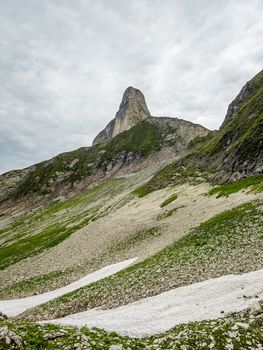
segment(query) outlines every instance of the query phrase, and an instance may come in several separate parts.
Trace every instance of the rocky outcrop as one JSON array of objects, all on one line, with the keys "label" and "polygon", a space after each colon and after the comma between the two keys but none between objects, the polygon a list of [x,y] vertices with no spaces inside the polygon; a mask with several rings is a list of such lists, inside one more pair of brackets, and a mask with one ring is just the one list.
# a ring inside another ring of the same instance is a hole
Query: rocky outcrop
[{"label": "rocky outcrop", "polygon": [[230,104],[228,107],[226,115],[224,120],[221,126],[221,128],[224,128],[229,122],[229,121],[233,119],[238,112],[242,103],[247,99],[252,92],[253,90],[253,86],[251,82],[247,82],[243,87],[240,92],[236,97]]},{"label": "rocky outcrop", "polygon": [[220,128],[221,129],[225,128],[229,123],[231,121],[237,116],[243,104],[256,94],[261,87],[262,89],[263,83],[263,70],[260,72],[253,78],[244,85],[239,93],[235,98],[230,104],[228,107],[226,115],[224,120]]},{"label": "rocky outcrop", "polygon": [[8,329],[8,326],[5,326],[0,329],[0,340],[2,340],[8,347],[10,346],[17,349],[22,348],[23,344],[22,339],[21,337],[17,335],[13,332]]},{"label": "rocky outcrop", "polygon": [[112,176],[120,174],[126,174],[131,172],[135,172],[156,162],[174,157],[178,157],[188,151],[189,143],[198,138],[206,137],[210,131],[200,125],[189,122],[179,118],[163,117],[149,117],[144,122],[139,123],[128,131],[121,133],[105,144],[105,151],[102,155],[102,160],[98,164],[96,170],[105,176]]},{"label": "rocky outcrop", "polygon": [[175,154],[179,155],[180,153],[185,151],[188,149],[189,143],[197,138],[201,138],[207,136],[210,131],[206,128],[198,124],[193,123],[179,118],[165,117],[149,117],[148,122],[156,126],[161,134],[163,142],[163,146],[169,146],[173,148]]},{"label": "rocky outcrop", "polygon": [[110,121],[106,128],[99,133],[95,138],[92,145],[94,145],[105,142],[107,140],[126,130],[128,130],[139,122],[146,119],[151,115],[147,107],[144,96],[141,91],[132,87],[128,87],[125,91],[118,111],[114,119]]},{"label": "rocky outcrop", "polygon": [[10,194],[8,193],[12,193],[17,186],[26,176],[31,170],[34,167],[30,167],[25,169],[19,170],[13,170],[4,174],[0,175],[0,201],[5,198]]}]

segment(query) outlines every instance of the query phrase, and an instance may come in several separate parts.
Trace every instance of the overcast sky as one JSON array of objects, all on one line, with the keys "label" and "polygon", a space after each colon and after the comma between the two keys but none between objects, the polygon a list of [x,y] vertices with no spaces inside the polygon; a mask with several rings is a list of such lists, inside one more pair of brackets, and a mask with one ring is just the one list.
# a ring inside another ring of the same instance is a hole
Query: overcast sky
[{"label": "overcast sky", "polygon": [[124,89],[131,85],[140,89],[144,94],[151,114],[158,116],[176,116],[201,124],[211,129],[217,129],[222,122],[228,105],[245,83],[263,68],[263,0],[73,0],[0,0],[0,148],[1,152],[0,173],[13,169],[20,168],[51,157],[61,152],[75,149],[81,146],[89,146],[96,134],[116,115]]}]

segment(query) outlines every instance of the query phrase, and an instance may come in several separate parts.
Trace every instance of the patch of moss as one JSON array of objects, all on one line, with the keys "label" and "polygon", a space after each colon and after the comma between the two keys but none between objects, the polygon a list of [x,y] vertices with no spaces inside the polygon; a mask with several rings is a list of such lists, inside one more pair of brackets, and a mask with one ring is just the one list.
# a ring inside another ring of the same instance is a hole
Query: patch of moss
[{"label": "patch of moss", "polygon": [[141,186],[132,191],[132,193],[139,197],[140,198],[141,198],[147,195],[153,191],[152,189],[147,187],[148,186],[142,185],[144,186]]},{"label": "patch of moss", "polygon": [[182,206],[176,207],[170,210],[168,210],[163,213],[158,215],[157,217],[157,221],[159,221],[171,216],[181,208],[185,207],[183,204]]},{"label": "patch of moss", "polygon": [[167,205],[172,202],[178,198],[178,194],[176,193],[174,193],[161,203],[160,206],[161,208]]},{"label": "patch of moss", "polygon": [[252,191],[258,192],[263,191],[263,175],[257,175],[255,176],[247,177],[234,182],[226,183],[217,186],[211,189],[207,194],[212,195],[216,194],[218,198],[219,197],[223,196],[227,196],[233,193],[235,193],[241,190],[251,189],[249,190]]},{"label": "patch of moss", "polygon": [[121,133],[117,135],[109,141],[105,146],[105,151],[101,157],[101,161],[109,161],[117,155],[122,152],[134,152],[138,154],[143,157],[147,157],[151,153],[160,150],[162,141],[162,136],[157,127],[147,121],[142,121],[130,129]]},{"label": "patch of moss", "polygon": [[124,239],[112,244],[109,251],[108,250],[107,254],[111,254],[111,251],[114,255],[118,252],[124,252],[124,251],[134,247],[139,243],[143,241],[149,240],[155,237],[160,236],[162,232],[161,231],[159,227],[150,227],[152,228],[142,229],[135,232],[135,233]]}]

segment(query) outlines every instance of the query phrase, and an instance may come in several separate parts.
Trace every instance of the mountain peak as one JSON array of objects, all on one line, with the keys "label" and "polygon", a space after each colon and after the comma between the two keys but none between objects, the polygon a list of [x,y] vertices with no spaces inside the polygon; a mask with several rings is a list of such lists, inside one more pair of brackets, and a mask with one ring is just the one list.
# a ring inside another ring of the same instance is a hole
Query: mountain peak
[{"label": "mountain peak", "polygon": [[104,142],[108,139],[110,139],[123,131],[128,130],[139,122],[146,119],[150,117],[150,113],[147,107],[143,93],[139,89],[129,86],[125,91],[123,95],[121,103],[118,111],[114,119],[110,121],[106,128],[99,133],[95,138],[93,142],[93,145]]}]

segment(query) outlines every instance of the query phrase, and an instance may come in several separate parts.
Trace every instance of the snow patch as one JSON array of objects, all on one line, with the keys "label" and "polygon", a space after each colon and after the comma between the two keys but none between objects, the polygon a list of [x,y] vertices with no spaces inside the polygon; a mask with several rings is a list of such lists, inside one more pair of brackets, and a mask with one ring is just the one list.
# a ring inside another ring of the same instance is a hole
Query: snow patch
[{"label": "snow patch", "polygon": [[127,267],[134,262],[138,258],[134,258],[128,260],[107,266],[90,274],[64,287],[48,292],[39,295],[17,299],[0,301],[0,311],[7,315],[9,317],[13,317],[18,315],[22,313],[28,309],[47,302],[51,300],[80,288],[97,281],[106,277],[114,274],[123,269]]},{"label": "snow patch", "polygon": [[66,325],[96,327],[103,328],[108,331],[114,331],[120,334],[135,337],[140,337],[147,336],[163,332],[168,330],[179,324],[197,321],[215,319],[222,317],[230,312],[237,312],[245,309],[251,306],[258,299],[255,297],[263,297],[263,269],[239,275],[229,275],[204,281],[190,285],[173,289],[153,297],[149,297],[115,309],[107,310],[94,309],[50,321],[43,321],[43,323],[48,323]]}]

